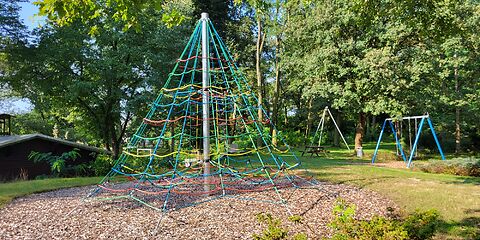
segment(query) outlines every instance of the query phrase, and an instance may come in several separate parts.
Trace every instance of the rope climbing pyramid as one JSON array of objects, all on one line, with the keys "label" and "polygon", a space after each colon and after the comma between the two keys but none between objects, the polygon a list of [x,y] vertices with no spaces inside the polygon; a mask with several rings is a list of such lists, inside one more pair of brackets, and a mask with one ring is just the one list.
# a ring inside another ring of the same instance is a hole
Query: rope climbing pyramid
[{"label": "rope climbing pyramid", "polygon": [[[260,200],[281,203],[286,202],[280,193],[282,188],[298,186],[300,179],[289,171],[301,164],[279,133],[274,140],[269,133],[273,127],[265,110],[258,101],[247,80],[234,61],[230,53],[209,19],[207,14],[203,13],[181,55],[156,99],[151,103],[149,111],[121,155],[116,161],[113,167],[89,196],[97,199],[112,200],[129,199],[158,210],[164,211],[221,197],[241,198],[251,192],[273,192],[274,198]],[[259,113],[263,115],[264,121],[259,120]]]}]

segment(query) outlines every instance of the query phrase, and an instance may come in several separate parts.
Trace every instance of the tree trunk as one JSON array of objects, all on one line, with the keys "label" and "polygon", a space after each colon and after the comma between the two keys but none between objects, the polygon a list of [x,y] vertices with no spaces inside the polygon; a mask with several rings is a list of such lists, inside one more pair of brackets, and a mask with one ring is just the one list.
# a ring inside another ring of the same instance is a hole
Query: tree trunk
[{"label": "tree trunk", "polygon": [[365,135],[364,139],[366,140],[364,141],[370,141],[371,139],[371,127],[372,129],[370,120],[371,118],[371,114],[367,114],[366,119]]},{"label": "tree trunk", "polygon": [[[278,105],[279,98],[280,80],[279,53],[280,43],[279,34],[278,36],[277,34],[275,43],[276,47],[275,54],[275,77],[274,94],[272,116],[272,123],[275,127],[277,125],[278,117],[278,111],[279,103]],[[270,131],[272,138],[272,144],[277,147],[277,133],[273,127],[271,127]]]},{"label": "tree trunk", "polygon": [[[262,109],[263,97],[263,82],[261,70],[261,54],[263,49],[263,45],[264,35],[262,32],[262,24],[260,16],[257,16],[257,20],[258,34],[256,46],[256,71],[257,79],[258,109],[258,119],[257,119],[260,124],[262,124],[263,120],[263,113]],[[257,146],[259,146],[263,145],[261,137],[257,138]]]},{"label": "tree trunk", "polygon": [[121,141],[116,140],[112,139],[112,145],[113,159],[118,159],[119,156],[121,152]]},{"label": "tree trunk", "polygon": [[257,22],[258,34],[256,46],[256,68],[257,84],[258,106],[258,122],[262,122],[263,118],[263,114],[261,108],[263,100],[263,83],[261,70],[261,66],[262,36],[262,26],[260,17],[257,17]]},{"label": "tree trunk", "polygon": [[[461,128],[460,123],[461,119],[460,118],[460,105],[459,107],[457,102],[455,113],[455,154],[459,154],[461,151]],[[460,95],[460,86],[458,78],[458,67],[455,67],[454,71],[455,85],[455,89],[456,97],[459,101]],[[456,59],[456,54],[454,56]]]},{"label": "tree trunk", "polygon": [[[355,141],[355,149],[358,151],[358,149],[363,147],[363,142],[365,131],[366,119],[366,115],[364,112],[360,112],[356,128]],[[357,152],[358,157],[359,156],[363,156],[363,150],[360,152]]]},{"label": "tree trunk", "polygon": [[371,120],[370,135],[372,139],[372,140],[376,140],[375,130],[376,128],[376,117],[377,116],[373,115]]},{"label": "tree trunk", "polygon": [[313,98],[311,98],[308,100],[307,117],[307,123],[305,131],[305,137],[309,138],[312,123],[313,119],[312,112],[313,102]]},{"label": "tree trunk", "polygon": [[109,127],[110,134],[111,140],[110,138],[112,149],[113,155],[113,159],[118,159],[119,156],[121,151],[121,139],[117,139],[115,131],[115,124],[112,116],[111,120],[113,120],[109,123]]}]

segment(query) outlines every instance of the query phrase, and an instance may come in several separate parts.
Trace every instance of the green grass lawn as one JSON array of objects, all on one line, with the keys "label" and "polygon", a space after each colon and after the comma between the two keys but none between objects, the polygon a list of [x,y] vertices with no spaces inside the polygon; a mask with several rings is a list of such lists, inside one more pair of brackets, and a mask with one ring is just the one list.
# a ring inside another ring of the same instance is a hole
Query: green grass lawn
[{"label": "green grass lawn", "polygon": [[73,187],[80,186],[90,185],[98,183],[101,179],[101,177],[79,177],[77,178],[56,178],[39,180],[21,181],[2,183],[0,185],[0,208],[2,207],[13,199],[19,197],[34,193],[43,192],[57,189]]}]

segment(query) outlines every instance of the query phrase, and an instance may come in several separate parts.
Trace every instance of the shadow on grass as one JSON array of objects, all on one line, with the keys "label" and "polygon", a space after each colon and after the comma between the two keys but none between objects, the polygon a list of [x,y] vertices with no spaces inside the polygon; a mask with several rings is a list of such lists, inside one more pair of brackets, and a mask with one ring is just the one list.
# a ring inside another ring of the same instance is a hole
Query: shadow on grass
[{"label": "shadow on grass", "polygon": [[452,184],[467,184],[480,185],[480,177],[460,177],[460,175],[457,179],[459,180],[457,181],[451,181],[445,183]]},{"label": "shadow on grass", "polygon": [[[473,240],[476,239],[480,239],[480,217],[468,217],[458,221],[445,221],[441,220],[439,223],[439,230],[438,232],[442,235],[447,235],[460,237],[463,239],[469,239]],[[475,212],[480,212],[480,209],[471,209]]]},{"label": "shadow on grass", "polygon": [[313,157],[304,157],[300,158],[302,162],[302,167],[319,174],[321,171],[324,176],[326,172],[337,172],[339,169],[342,174],[346,173],[341,169],[352,170],[348,167],[358,171],[352,173],[352,175],[363,175],[367,174],[366,178],[370,178],[388,176],[392,176],[392,178],[418,177],[425,179],[439,181],[446,184],[457,184],[476,185],[480,185],[480,177],[474,177],[445,174],[429,173],[413,169],[394,167],[390,166],[389,163],[379,163],[375,165],[372,165],[369,158],[365,159],[354,159],[342,156],[335,157],[337,158]]},{"label": "shadow on grass", "polygon": [[[348,172],[339,172],[338,170],[316,171],[307,170],[306,174],[308,177],[312,177],[317,180],[322,181],[329,182],[337,184],[345,184],[354,185],[360,188],[364,188],[370,185],[380,182],[385,181],[388,179],[395,179],[395,176],[381,175],[370,175],[366,176],[362,174],[359,175],[355,174],[351,174]],[[331,168],[341,167],[341,165],[334,164],[329,166]],[[300,175],[304,175],[305,173],[300,172]],[[351,171],[346,168],[345,169],[347,171]]]}]

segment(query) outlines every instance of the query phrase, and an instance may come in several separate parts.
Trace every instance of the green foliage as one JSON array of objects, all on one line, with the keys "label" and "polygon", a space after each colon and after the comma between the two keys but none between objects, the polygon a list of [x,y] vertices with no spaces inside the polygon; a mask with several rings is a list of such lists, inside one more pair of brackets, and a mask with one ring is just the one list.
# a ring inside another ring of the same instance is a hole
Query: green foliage
[{"label": "green foliage", "polygon": [[256,215],[258,223],[267,224],[267,228],[263,231],[261,235],[254,234],[252,237],[256,240],[276,240],[287,239],[288,233],[288,229],[285,228],[281,226],[281,222],[280,220],[275,218],[269,213],[261,213]]},{"label": "green foliage", "polygon": [[297,215],[291,215],[293,216],[289,216],[288,219],[291,222],[298,224],[298,223],[302,223],[303,219],[301,216]]},{"label": "green foliage", "polygon": [[113,161],[111,156],[107,154],[98,154],[96,158],[91,164],[90,162],[90,167],[91,167],[96,177],[97,176],[105,176],[110,171],[113,166]]},{"label": "green foliage", "polygon": [[168,14],[163,14],[162,19],[162,20],[166,25],[169,28],[171,28],[175,26],[179,26],[186,18],[185,16],[178,11],[174,9]]},{"label": "green foliage", "polygon": [[414,164],[414,168],[424,172],[435,173],[440,173],[467,176],[480,177],[480,159],[471,157],[466,158],[456,158],[449,160],[442,161],[438,160],[431,160],[426,163],[419,162]]},{"label": "green foliage", "polygon": [[67,164],[68,161],[73,162],[79,157],[80,157],[79,150],[75,148],[71,151],[62,153],[61,155],[54,155],[50,152],[44,153],[32,151],[29,155],[28,158],[34,162],[34,163],[45,162],[49,164],[51,169],[52,174],[56,176],[63,176],[67,175],[69,170],[73,171],[76,174],[80,174],[86,172],[86,165],[79,165]]},{"label": "green foliage", "polygon": [[423,212],[417,210],[406,218],[403,223],[403,227],[405,228],[408,233],[408,238],[413,240],[430,239],[433,237],[438,227],[439,213],[435,210],[430,210]]},{"label": "green foliage", "polygon": [[306,145],[306,142],[308,145],[308,141],[306,137],[299,131],[285,131],[281,133],[289,145],[294,146],[302,146],[302,147]]},{"label": "green foliage", "polygon": [[53,172],[60,173],[64,170],[65,166],[65,161],[66,160],[62,159],[59,158],[51,162],[51,171]]},{"label": "green foliage", "polygon": [[[175,62],[171,59],[176,59],[184,46],[190,31],[183,27],[168,30],[159,19],[159,14],[152,9],[145,9],[138,13],[137,21],[143,25],[142,31],[122,31],[122,23],[114,21],[115,13],[110,11],[103,12],[107,17],[100,20],[74,21],[66,25],[47,24],[35,32],[36,44],[25,46],[10,46],[5,50],[7,67],[2,70],[1,80],[36,106],[34,112],[21,117],[27,120],[20,130],[26,132],[35,131],[51,135],[53,128],[56,124],[63,137],[97,146],[103,145],[117,156],[121,149],[122,142],[132,126],[136,127],[135,121],[142,121],[135,116],[143,116],[148,106],[143,104],[153,99]],[[90,28],[102,24],[95,35],[89,34]],[[47,1],[52,4],[63,1]]]},{"label": "green foliage", "polygon": [[0,49],[2,49],[5,43],[13,40],[14,41],[22,40],[25,36],[26,27],[23,23],[19,18],[20,7],[19,3],[24,1],[22,0],[0,0]]},{"label": "green foliage", "polygon": [[349,239],[350,236],[354,236],[356,228],[356,220],[354,219],[356,206],[352,204],[348,204],[344,199],[338,199],[332,211],[333,215],[334,215],[334,219],[329,225],[334,231],[333,239]]},{"label": "green foliage", "polygon": [[[77,21],[84,23],[98,22],[110,17],[116,22],[121,22],[123,25],[122,29],[126,31],[132,27],[139,30],[142,24],[140,20],[142,12],[148,9],[154,9],[157,11],[168,9],[167,4],[174,1],[156,0],[86,0],[80,1],[58,0],[39,0],[34,2],[39,8],[39,16],[45,16],[50,20],[61,26],[69,25]],[[162,19],[168,27],[177,26],[183,22],[186,18],[179,12],[174,10],[169,12],[164,10]],[[89,34],[97,34],[99,30],[99,25],[95,24],[90,27]],[[100,26],[105,27],[105,25]]]},{"label": "green foliage", "polygon": [[[262,234],[258,235],[253,233],[252,238],[256,240],[280,240],[284,239],[301,240],[306,240],[308,236],[304,233],[299,233],[292,235],[294,236],[289,237],[289,230],[285,227],[282,226],[280,219],[275,218],[269,213],[260,213],[256,215],[256,217],[258,222],[262,224],[266,224],[267,228],[263,230]],[[288,218],[288,220],[294,223],[298,224],[302,222],[302,217],[297,215],[293,215]]]},{"label": "green foliage", "polygon": [[367,221],[362,221],[358,230],[361,233],[358,233],[358,239],[392,239],[390,240],[397,239],[408,239],[407,234],[408,236],[408,231],[403,228],[398,222],[393,220],[389,220],[383,217],[374,216],[371,220]]},{"label": "green foliage", "polygon": [[[355,219],[356,205],[347,203],[344,199],[337,199],[332,211],[334,218],[329,224],[333,231],[331,239],[342,240],[358,239],[361,240],[371,240],[382,239],[386,240],[421,239],[431,239],[437,231],[439,220],[439,215],[436,210],[418,211],[405,217],[405,219],[389,219],[384,217],[376,216],[369,220],[359,220]],[[300,239],[307,239],[306,233],[299,233],[289,238],[289,230],[282,226],[282,222],[268,213],[259,213],[257,217],[258,222],[268,226],[260,235],[254,234],[252,239],[263,240]],[[293,215],[287,219],[296,224],[301,224],[303,220],[302,216]]]},{"label": "green foliage", "polygon": [[[436,116],[435,123],[443,123],[438,127],[446,139],[454,137],[455,110],[461,110],[460,127],[465,133],[478,131],[478,118],[473,105],[478,105],[478,79],[480,75],[478,68],[478,25],[479,19],[478,2],[466,1],[369,1],[317,1],[313,4],[302,1],[295,1],[286,5],[288,22],[285,26],[282,59],[283,88],[285,98],[283,102],[296,110],[293,118],[299,118],[299,124],[303,124],[310,114],[318,111],[309,109],[308,101],[313,99],[313,108],[326,105],[341,109],[348,121],[358,121],[357,113],[364,112],[374,116],[392,116],[413,115],[429,112]],[[462,134],[462,138],[471,138],[473,134]]]},{"label": "green foliage", "polygon": [[392,219],[388,219],[384,217],[375,216],[370,220],[355,220],[355,205],[346,203],[344,199],[338,199],[333,209],[334,219],[329,225],[334,231],[333,239],[343,240],[352,239],[426,239],[431,239],[434,235],[437,229],[439,215],[436,210],[430,210],[423,212],[417,211],[413,214],[408,216],[403,220]]}]

